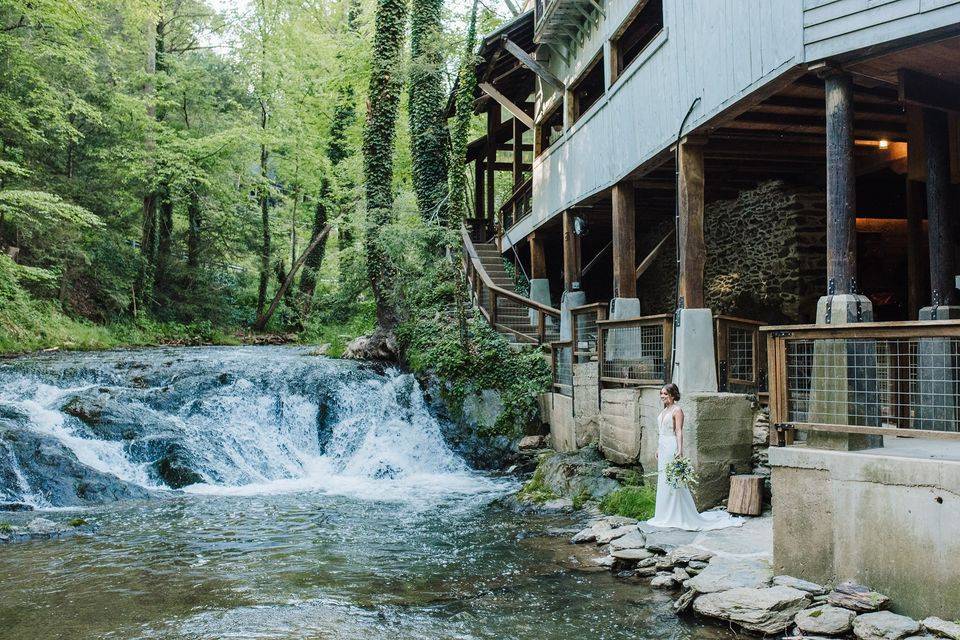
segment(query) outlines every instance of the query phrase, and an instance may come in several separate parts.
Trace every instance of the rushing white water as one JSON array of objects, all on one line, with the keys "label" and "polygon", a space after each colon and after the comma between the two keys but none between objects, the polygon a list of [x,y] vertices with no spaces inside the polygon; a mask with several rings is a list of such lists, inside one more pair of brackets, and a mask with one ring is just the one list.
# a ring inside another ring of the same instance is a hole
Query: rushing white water
[{"label": "rushing white water", "polygon": [[[431,412],[415,379],[393,369],[381,374],[356,365],[310,356],[301,350],[251,348],[226,350],[192,350],[61,356],[57,359],[17,362],[0,368],[0,372],[0,445],[15,428],[54,440],[85,466],[131,484],[155,490],[167,489],[170,467],[189,473],[190,484],[183,489],[190,493],[239,495],[312,490],[378,500],[422,500],[451,494],[495,491],[503,485],[471,470],[445,442],[443,426]],[[42,507],[52,505],[24,471],[14,449],[8,446],[0,450],[9,460],[6,474],[0,461],[0,497]]]}]

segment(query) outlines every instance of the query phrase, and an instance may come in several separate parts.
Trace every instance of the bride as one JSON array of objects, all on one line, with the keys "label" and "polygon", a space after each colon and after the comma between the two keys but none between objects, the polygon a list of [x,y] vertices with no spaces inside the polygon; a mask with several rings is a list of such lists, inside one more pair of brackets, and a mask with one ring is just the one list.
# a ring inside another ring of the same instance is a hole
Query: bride
[{"label": "bride", "polygon": [[685,486],[674,487],[666,480],[666,466],[675,458],[680,457],[682,451],[684,414],[678,403],[681,394],[675,384],[669,383],[660,390],[660,397],[664,407],[658,417],[658,448],[657,452],[658,472],[655,513],[653,518],[646,524],[663,528],[674,528],[697,531],[710,530],[743,525],[743,519],[734,517],[724,511],[710,511],[698,514],[690,489]]}]

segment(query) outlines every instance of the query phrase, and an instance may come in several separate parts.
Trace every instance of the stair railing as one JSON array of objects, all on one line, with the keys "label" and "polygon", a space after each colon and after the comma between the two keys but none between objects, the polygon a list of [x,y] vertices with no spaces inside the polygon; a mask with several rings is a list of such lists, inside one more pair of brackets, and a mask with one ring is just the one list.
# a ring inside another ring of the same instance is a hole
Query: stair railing
[{"label": "stair railing", "polygon": [[[484,268],[472,240],[466,229],[461,229],[464,268],[474,301],[481,313],[493,328],[513,336],[519,341],[547,345],[559,328],[560,310],[539,303],[514,292],[496,285]],[[511,320],[506,317],[504,306],[506,302],[513,303],[514,307],[534,312],[536,320],[528,326],[535,329],[533,335],[522,330],[516,319]]]}]

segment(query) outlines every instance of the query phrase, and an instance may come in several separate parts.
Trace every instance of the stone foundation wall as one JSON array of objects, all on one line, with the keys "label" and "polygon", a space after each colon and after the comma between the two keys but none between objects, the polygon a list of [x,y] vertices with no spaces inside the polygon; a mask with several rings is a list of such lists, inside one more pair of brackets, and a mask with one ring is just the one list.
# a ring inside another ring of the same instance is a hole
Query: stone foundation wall
[{"label": "stone foundation wall", "polygon": [[960,539],[956,532],[960,530],[960,454],[947,455],[952,443],[888,441],[885,449],[859,453],[809,449],[805,447],[770,448],[774,504],[774,571],[822,583],[852,580],[867,584],[894,599],[894,611],[915,617],[936,615],[953,620],[960,610]]},{"label": "stone foundation wall", "polygon": [[703,510],[715,506],[728,497],[729,489],[729,473],[731,465],[738,471],[745,471],[751,465],[754,415],[752,402],[747,395],[727,393],[696,393],[683,396],[680,405],[684,411],[684,454],[691,459],[700,481],[693,495],[698,509]]},{"label": "stone foundation wall", "polygon": [[[755,318],[775,322],[812,322],[816,299],[823,291],[825,279],[825,194],[817,189],[788,185],[780,181],[770,181],[742,193],[736,199],[711,202],[705,207],[704,220],[707,255],[705,270],[705,292],[707,304],[714,312]],[[640,280],[639,289],[644,314],[671,312],[673,307],[675,271],[675,244],[665,249]],[[647,248],[642,242],[638,253],[642,256]],[[663,237],[659,229],[653,236]]]}]

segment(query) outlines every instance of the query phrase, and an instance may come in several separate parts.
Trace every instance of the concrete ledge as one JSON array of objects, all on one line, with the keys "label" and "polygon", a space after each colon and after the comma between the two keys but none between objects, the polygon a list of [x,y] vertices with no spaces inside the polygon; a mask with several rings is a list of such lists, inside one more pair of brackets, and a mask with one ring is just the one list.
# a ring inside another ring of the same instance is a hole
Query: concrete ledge
[{"label": "concrete ledge", "polygon": [[866,584],[892,597],[897,611],[914,617],[937,615],[951,619],[960,611],[960,515],[960,444],[887,437],[884,448],[850,452],[813,449],[802,446],[769,449],[772,472],[774,519],[774,570],[825,584],[850,579]]}]

